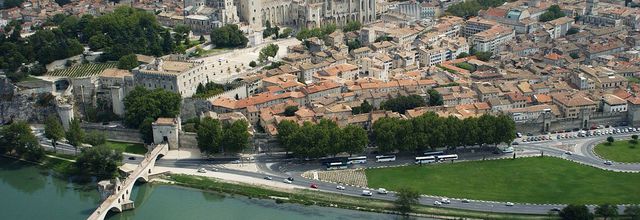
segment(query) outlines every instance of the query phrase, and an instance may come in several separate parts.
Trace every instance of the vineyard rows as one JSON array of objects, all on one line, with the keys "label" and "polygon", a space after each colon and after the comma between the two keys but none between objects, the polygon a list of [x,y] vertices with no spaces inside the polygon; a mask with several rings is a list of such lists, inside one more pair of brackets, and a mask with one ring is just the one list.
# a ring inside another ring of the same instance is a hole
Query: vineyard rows
[{"label": "vineyard rows", "polygon": [[63,77],[78,78],[98,75],[104,70],[110,68],[116,68],[118,63],[112,62],[108,63],[102,63],[96,64],[94,63],[77,65],[69,68],[58,70],[53,71],[46,74],[48,76],[58,76]]}]

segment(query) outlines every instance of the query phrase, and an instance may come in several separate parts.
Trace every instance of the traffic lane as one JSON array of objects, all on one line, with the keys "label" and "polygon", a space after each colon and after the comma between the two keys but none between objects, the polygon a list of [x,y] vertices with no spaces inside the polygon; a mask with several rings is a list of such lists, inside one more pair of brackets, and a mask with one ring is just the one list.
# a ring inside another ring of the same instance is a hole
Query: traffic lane
[{"label": "traffic lane", "polygon": [[[339,184],[330,183],[303,178],[299,173],[295,172],[286,175],[270,176],[274,179],[271,181],[282,181],[286,178],[291,176],[295,180],[290,184],[305,188],[312,189],[310,188],[311,184],[316,184],[319,189],[317,190],[333,193],[358,197],[378,199],[393,201],[395,200],[395,194],[391,192],[387,194],[379,194],[373,189],[368,189],[344,185],[346,190],[341,190],[335,189]],[[537,205],[528,205],[516,204],[510,207],[505,205],[505,203],[486,202],[474,201],[472,200],[468,203],[462,203],[461,200],[455,199],[451,199],[451,204],[447,204],[442,206],[443,207],[481,211],[495,212],[514,213],[527,213],[546,214],[553,206]],[[211,172],[221,172],[258,178],[265,178],[264,174],[255,173],[246,171],[227,169],[222,168],[217,171],[208,171]],[[421,197],[419,201],[423,205],[430,206],[434,206],[433,203],[441,198],[427,197]],[[193,168],[195,172],[202,165],[195,164],[180,164],[180,168]],[[371,190],[373,194],[372,196],[362,196],[362,190]],[[161,165],[163,163],[156,163],[157,165]]]}]

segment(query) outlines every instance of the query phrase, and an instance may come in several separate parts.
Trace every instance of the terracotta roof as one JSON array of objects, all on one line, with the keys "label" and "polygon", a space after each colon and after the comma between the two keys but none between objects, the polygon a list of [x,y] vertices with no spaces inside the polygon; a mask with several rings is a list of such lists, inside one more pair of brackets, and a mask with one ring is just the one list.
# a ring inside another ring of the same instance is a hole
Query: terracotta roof
[{"label": "terracotta roof", "polygon": [[176,119],[174,118],[158,118],[154,124],[159,125],[176,125],[177,123]]},{"label": "terracotta roof", "polygon": [[610,105],[622,105],[627,103],[625,100],[617,96],[610,94],[605,94],[603,98],[604,102]]},{"label": "terracotta roof", "polygon": [[555,53],[550,53],[544,56],[544,57],[551,60],[557,60],[561,59],[561,56]]}]

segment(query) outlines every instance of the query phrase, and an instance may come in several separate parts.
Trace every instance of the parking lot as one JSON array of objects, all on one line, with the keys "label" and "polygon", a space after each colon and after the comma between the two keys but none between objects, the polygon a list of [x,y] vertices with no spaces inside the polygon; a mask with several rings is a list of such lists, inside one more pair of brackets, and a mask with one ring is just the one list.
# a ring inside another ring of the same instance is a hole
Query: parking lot
[{"label": "parking lot", "polygon": [[568,131],[561,131],[551,132],[544,135],[528,135],[524,136],[520,134],[518,136],[520,137],[512,144],[519,144],[518,140],[523,143],[535,142],[539,142],[553,140],[569,139],[589,137],[596,136],[604,136],[617,134],[632,133],[640,133],[640,128],[628,127],[608,127],[602,126],[597,128],[588,130],[588,129]]}]

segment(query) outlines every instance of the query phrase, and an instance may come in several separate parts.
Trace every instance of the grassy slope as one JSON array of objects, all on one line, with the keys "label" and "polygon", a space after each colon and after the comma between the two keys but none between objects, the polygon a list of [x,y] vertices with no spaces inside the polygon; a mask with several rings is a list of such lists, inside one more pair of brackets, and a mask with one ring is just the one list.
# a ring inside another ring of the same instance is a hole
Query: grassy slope
[{"label": "grassy slope", "polygon": [[117,142],[111,141],[107,141],[106,146],[113,149],[119,150],[123,152],[131,153],[136,154],[145,154],[147,151],[143,144],[135,143]]},{"label": "grassy slope", "polygon": [[555,158],[543,157],[539,158],[524,158],[513,160],[499,160],[455,163],[456,164],[442,164],[430,166],[414,166],[366,170],[369,186],[374,188],[383,187],[390,189],[397,189],[403,186],[413,188],[424,194],[463,198],[487,200],[538,203],[576,203],[595,204],[608,202],[613,203],[640,203],[640,188],[636,187],[640,179],[640,174],[617,173],[602,170]]},{"label": "grassy slope", "polygon": [[609,145],[603,143],[596,146],[595,151],[598,155],[609,160],[620,162],[632,162],[636,163],[640,162],[640,144],[634,145],[629,143],[628,140],[623,140],[619,141],[616,141]]}]

